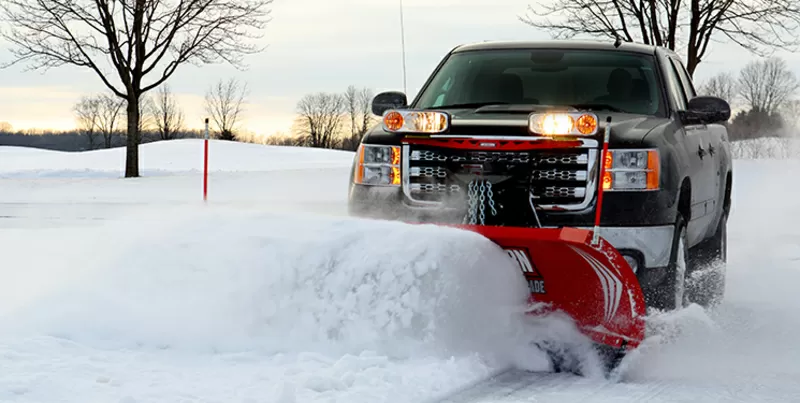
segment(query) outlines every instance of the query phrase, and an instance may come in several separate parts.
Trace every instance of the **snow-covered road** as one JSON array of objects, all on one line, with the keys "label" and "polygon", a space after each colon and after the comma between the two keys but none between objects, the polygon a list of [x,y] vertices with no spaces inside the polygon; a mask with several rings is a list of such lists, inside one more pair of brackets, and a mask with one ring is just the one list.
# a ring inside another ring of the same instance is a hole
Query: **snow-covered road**
[{"label": "snow-covered road", "polygon": [[[5,402],[399,402],[429,402],[446,396],[516,362],[543,369],[544,359],[524,343],[535,336],[521,319],[526,287],[515,267],[495,264],[503,252],[475,234],[442,228],[346,218],[346,184],[351,153],[212,142],[210,201],[201,202],[201,142],[179,141],[142,146],[142,166],[147,178],[118,180],[123,150],[68,154],[0,147],[0,401]],[[538,375],[532,384],[512,374],[490,386],[495,402],[764,402],[800,402],[800,297],[800,217],[794,213],[800,191],[792,185],[792,172],[800,172],[800,161],[737,161],[729,243],[728,299],[713,313],[695,307],[651,319],[652,337],[616,383],[594,378],[583,379],[562,375]],[[450,401],[478,401],[467,392]]]}]

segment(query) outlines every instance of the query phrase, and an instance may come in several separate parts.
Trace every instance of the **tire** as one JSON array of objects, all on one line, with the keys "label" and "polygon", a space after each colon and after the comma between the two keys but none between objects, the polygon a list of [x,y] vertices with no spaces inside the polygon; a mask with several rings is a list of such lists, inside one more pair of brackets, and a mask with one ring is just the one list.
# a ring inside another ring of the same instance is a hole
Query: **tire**
[{"label": "tire", "polygon": [[[585,376],[589,374],[584,373],[583,351],[577,348],[573,345],[562,346],[559,348],[554,348],[548,343],[536,343],[536,346],[546,352],[553,368],[553,372],[558,373],[567,373],[579,376]],[[614,370],[618,368],[625,356],[626,351],[621,348],[595,343],[592,347],[597,355],[604,376],[608,377]]]},{"label": "tire", "polygon": [[675,228],[669,264],[666,270],[666,276],[662,283],[654,288],[651,293],[651,301],[648,306],[654,308],[664,311],[668,311],[680,309],[686,306],[688,302],[686,290],[686,279],[690,266],[690,259],[686,224],[683,216],[679,214],[676,219]]},{"label": "tire", "polygon": [[625,357],[626,352],[624,349],[603,345],[597,345],[595,348],[602,363],[605,377],[607,377],[617,369]]},{"label": "tire", "polygon": [[727,228],[728,212],[724,211],[713,237],[698,245],[696,256],[693,260],[692,265],[695,270],[689,277],[689,301],[707,308],[717,305],[724,299],[726,284],[727,258]]}]

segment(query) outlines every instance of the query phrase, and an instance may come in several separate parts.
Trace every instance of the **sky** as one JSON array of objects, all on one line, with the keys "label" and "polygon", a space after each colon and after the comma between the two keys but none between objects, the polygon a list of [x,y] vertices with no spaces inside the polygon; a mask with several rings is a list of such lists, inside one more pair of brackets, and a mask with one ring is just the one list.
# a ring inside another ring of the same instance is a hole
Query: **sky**
[{"label": "sky", "polygon": [[[201,128],[204,120],[203,97],[207,89],[219,80],[235,78],[247,84],[249,92],[243,118],[243,127],[257,134],[266,135],[290,131],[298,100],[306,94],[320,91],[341,93],[350,85],[370,88],[374,91],[403,90],[403,72],[399,13],[401,0],[273,0],[271,18],[259,43],[267,46],[263,52],[245,57],[247,69],[242,71],[225,64],[196,66],[185,65],[168,81],[186,116],[187,126]],[[413,97],[444,54],[458,44],[491,40],[529,40],[548,39],[550,34],[533,28],[518,19],[540,0],[403,0],[408,96]],[[73,67],[61,67],[44,71],[26,71],[24,65],[0,70],[0,122],[8,122],[16,129],[40,128],[65,130],[76,127],[71,107],[84,95],[106,91],[94,72]],[[700,80],[720,71],[736,71],[754,57],[736,46],[714,43],[694,78]],[[800,76],[800,55],[780,53],[795,71]],[[0,41],[0,62],[9,61],[8,43]]]}]

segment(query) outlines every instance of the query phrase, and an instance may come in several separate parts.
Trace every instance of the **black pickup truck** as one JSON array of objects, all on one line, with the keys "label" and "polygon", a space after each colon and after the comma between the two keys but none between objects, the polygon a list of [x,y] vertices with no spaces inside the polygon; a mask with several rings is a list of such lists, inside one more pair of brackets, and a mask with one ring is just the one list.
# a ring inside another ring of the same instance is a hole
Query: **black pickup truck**
[{"label": "black pickup truck", "polygon": [[[722,299],[725,287],[726,225],[731,206],[732,164],[726,125],[731,114],[727,101],[698,94],[680,58],[668,49],[638,44],[570,41],[486,42],[455,47],[443,58],[410,105],[402,92],[384,92],[374,97],[372,111],[385,119],[365,135],[354,161],[349,187],[349,208],[352,215],[422,222],[455,223],[475,222],[479,215],[481,224],[532,227],[574,227],[592,229],[599,185],[604,195],[600,221],[602,236],[623,254],[639,280],[647,306],[665,310],[676,309],[693,302],[708,306]],[[402,144],[402,138],[413,134],[386,127],[403,121],[396,111],[441,111],[416,120],[417,128],[430,137],[484,139],[530,138],[552,132],[552,139],[566,134],[582,142],[581,148],[517,152],[468,151],[456,147],[444,149]],[[471,171],[495,179],[479,208],[467,200],[478,190],[467,188]],[[609,118],[611,123],[607,158],[600,162],[600,143]],[[538,132],[533,130],[532,116],[544,116],[553,112],[572,117],[559,120],[537,120]],[[595,121],[572,120],[582,113],[591,113]],[[602,179],[598,173],[601,162],[607,170]]]}]

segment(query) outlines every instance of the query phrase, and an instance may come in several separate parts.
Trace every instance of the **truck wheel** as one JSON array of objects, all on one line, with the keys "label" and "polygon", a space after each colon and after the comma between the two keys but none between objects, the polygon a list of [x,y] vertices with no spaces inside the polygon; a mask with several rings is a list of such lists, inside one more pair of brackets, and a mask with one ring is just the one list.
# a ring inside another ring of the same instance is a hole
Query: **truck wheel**
[{"label": "truck wheel", "polygon": [[690,275],[688,291],[690,301],[707,308],[720,303],[724,297],[725,289],[727,262],[727,226],[728,212],[726,211],[722,216],[713,237],[705,241],[697,247],[697,256],[693,260],[692,265],[696,271]]},{"label": "truck wheel", "polygon": [[686,224],[681,214],[676,218],[675,229],[669,264],[666,270],[666,275],[664,281],[651,292],[652,301],[648,306],[662,310],[668,311],[682,308],[687,305],[686,290],[686,274],[690,265],[688,240],[686,228]]}]

